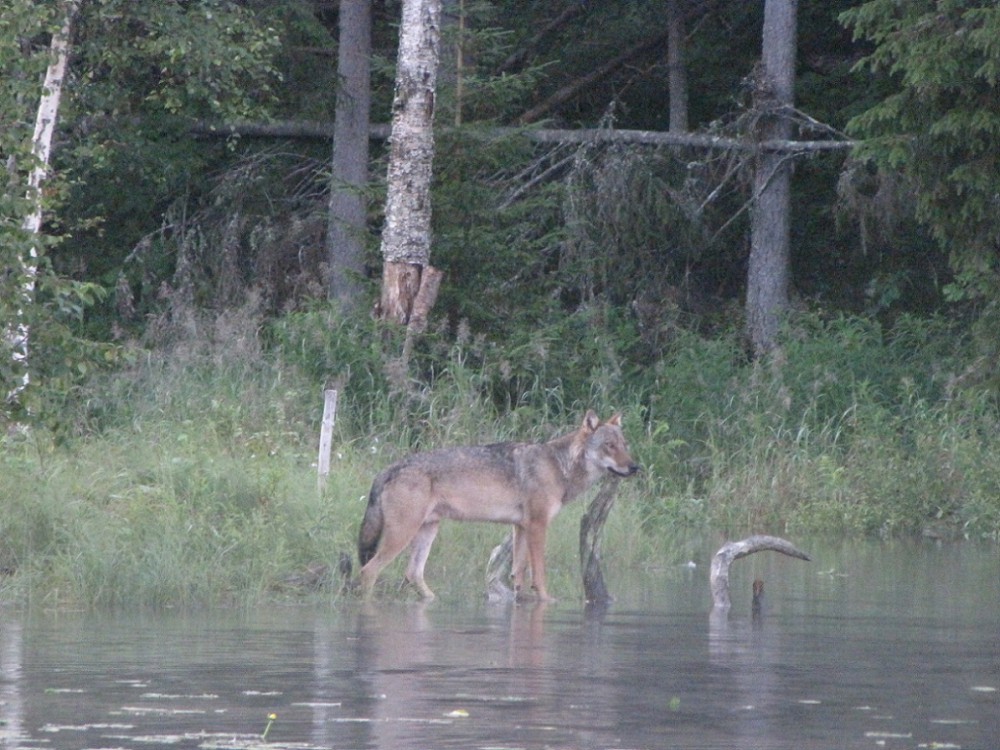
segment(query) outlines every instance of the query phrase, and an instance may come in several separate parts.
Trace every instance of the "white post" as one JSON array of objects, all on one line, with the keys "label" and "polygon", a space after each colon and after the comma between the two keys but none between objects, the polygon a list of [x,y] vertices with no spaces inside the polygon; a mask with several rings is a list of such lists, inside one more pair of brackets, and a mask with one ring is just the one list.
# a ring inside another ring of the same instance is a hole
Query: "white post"
[{"label": "white post", "polygon": [[329,472],[332,442],[332,433],[335,422],[338,393],[336,389],[324,390],[324,408],[319,446],[318,465],[318,486],[321,493],[324,489]]}]

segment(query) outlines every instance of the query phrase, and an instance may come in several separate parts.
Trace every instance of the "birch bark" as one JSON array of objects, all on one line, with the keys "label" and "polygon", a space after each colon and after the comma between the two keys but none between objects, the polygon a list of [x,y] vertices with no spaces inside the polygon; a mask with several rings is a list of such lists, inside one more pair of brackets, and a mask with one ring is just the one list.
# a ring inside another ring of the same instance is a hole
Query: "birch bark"
[{"label": "birch bark", "polygon": [[39,245],[37,238],[40,234],[43,214],[43,184],[48,175],[52,144],[70,52],[70,43],[73,20],[79,7],[80,0],[69,0],[65,5],[65,15],[60,29],[53,35],[50,45],[50,59],[43,85],[32,138],[32,150],[33,163],[28,180],[27,197],[32,209],[22,222],[22,229],[32,237],[27,257],[20,258],[23,276],[21,307],[17,310],[16,319],[8,328],[7,335],[11,348],[15,372],[20,372],[19,380],[7,395],[8,402],[16,402],[30,383],[29,350],[30,326],[25,320],[26,308],[33,303],[38,269]]},{"label": "birch bark", "polygon": [[436,84],[440,52],[441,0],[404,0],[403,4],[390,141],[390,154],[387,177],[388,190],[381,247],[384,262],[380,308],[381,318],[405,325],[409,322],[423,278],[435,275],[429,264],[431,239],[431,199],[430,192],[434,151],[433,124]]}]

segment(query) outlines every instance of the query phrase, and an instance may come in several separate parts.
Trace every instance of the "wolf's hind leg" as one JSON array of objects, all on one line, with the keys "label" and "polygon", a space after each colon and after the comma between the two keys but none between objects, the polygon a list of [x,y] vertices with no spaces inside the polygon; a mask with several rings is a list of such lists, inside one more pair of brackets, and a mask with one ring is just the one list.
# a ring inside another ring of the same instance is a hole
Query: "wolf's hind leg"
[{"label": "wolf's hind leg", "polygon": [[377,579],[382,570],[386,567],[402,552],[413,537],[407,528],[386,527],[383,531],[377,550],[370,560],[363,566],[360,572],[360,583],[362,594],[367,599],[371,594]]},{"label": "wolf's hind leg", "polygon": [[424,579],[424,567],[439,528],[439,521],[425,522],[414,537],[411,543],[411,557],[406,573],[406,579],[417,588],[421,596],[425,599],[432,599],[436,596],[427,585]]}]

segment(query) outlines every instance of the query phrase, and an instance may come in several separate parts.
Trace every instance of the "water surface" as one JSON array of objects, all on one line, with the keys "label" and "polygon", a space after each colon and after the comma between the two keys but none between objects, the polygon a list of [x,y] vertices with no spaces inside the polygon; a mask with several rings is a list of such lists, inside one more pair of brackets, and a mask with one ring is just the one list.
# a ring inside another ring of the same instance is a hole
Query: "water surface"
[{"label": "water surface", "polygon": [[[448,600],[446,581],[437,582],[443,600],[429,604],[385,601],[233,612],[114,616],[0,611],[0,748],[257,747],[273,713],[265,744],[275,748],[797,748],[1000,748],[1000,557],[993,546],[920,542],[811,548],[812,564],[761,553],[733,565],[734,607],[727,618],[710,617],[706,554],[697,567],[645,572],[605,611],[587,611],[572,600],[545,607]],[[762,618],[751,617],[749,588],[754,577],[764,578],[767,603]]]}]

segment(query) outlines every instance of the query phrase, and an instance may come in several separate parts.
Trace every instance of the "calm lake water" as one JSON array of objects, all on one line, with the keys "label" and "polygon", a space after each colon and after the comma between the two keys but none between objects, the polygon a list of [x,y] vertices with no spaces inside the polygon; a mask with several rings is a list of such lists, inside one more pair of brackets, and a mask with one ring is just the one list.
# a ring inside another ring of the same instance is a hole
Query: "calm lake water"
[{"label": "calm lake water", "polygon": [[[626,591],[610,576],[618,601],[603,612],[590,612],[567,600],[547,607],[448,601],[446,582],[437,581],[443,600],[428,605],[383,601],[312,607],[280,607],[239,614],[223,611],[182,615],[108,616],[0,611],[0,748],[322,748],[764,748],[1000,748],[1000,555],[994,545],[914,543],[801,546],[815,556],[811,564],[764,552],[733,564],[734,606],[727,619],[711,618],[707,579],[710,551],[698,556],[697,566],[647,572]],[[767,603],[762,618],[750,617],[750,582],[758,576],[765,581]]]}]

